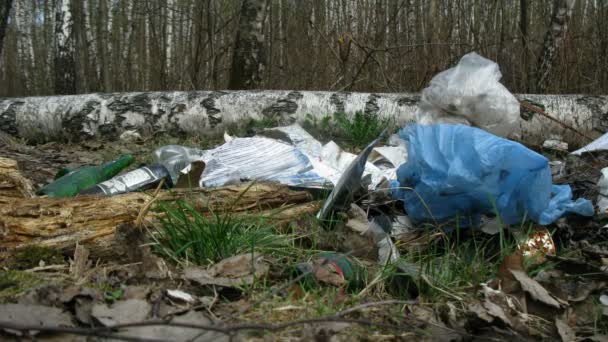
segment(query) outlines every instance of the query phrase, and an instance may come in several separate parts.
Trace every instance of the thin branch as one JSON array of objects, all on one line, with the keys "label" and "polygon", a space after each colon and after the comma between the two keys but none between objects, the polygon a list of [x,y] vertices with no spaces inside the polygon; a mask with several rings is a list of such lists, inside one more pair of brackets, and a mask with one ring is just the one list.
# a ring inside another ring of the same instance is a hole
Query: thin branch
[{"label": "thin branch", "polygon": [[524,100],[525,101],[520,101],[520,105],[524,108],[539,114],[548,119],[556,123],[566,129],[570,130],[579,135],[585,138],[590,141],[595,140],[573,127],[555,118],[547,113],[542,109],[533,105],[528,102]]}]

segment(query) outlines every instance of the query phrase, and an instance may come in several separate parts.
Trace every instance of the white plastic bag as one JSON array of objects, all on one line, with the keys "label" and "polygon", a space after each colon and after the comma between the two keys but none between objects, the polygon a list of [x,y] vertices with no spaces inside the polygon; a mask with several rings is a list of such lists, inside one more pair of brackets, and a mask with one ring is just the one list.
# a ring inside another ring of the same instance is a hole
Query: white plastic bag
[{"label": "white plastic bag", "polygon": [[507,137],[512,133],[518,124],[520,108],[518,101],[499,81],[502,76],[497,64],[475,53],[469,53],[461,58],[457,66],[437,74],[431,81],[430,85],[423,90],[421,99],[416,114],[419,124],[449,123],[454,124],[471,124],[500,136]]}]

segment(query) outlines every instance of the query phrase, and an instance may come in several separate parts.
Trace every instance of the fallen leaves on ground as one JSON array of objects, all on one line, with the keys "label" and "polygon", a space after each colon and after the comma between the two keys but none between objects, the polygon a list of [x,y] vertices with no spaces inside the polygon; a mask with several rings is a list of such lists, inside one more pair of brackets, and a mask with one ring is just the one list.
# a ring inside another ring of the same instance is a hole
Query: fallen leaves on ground
[{"label": "fallen leaves on ground", "polygon": [[[29,304],[0,304],[0,322],[9,322],[32,327],[70,327],[74,326],[70,315],[58,308],[46,306]],[[21,335],[20,332],[10,329],[3,329],[6,331],[17,335]],[[29,332],[32,333],[36,333],[36,329]]]},{"label": "fallen leaves on ground", "polygon": [[213,265],[207,269],[195,266],[189,266],[184,269],[184,278],[188,280],[193,281],[201,285],[215,285],[227,287],[238,287],[244,285],[248,285],[253,283],[255,279],[262,279],[269,272],[269,267],[264,261],[262,255],[255,253],[248,253],[231,257],[221,261]]}]

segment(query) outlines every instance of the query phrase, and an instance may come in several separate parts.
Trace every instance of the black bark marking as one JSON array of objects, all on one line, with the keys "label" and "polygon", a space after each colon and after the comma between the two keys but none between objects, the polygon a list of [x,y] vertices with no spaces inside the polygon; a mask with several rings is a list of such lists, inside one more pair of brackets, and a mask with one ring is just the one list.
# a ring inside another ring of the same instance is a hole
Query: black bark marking
[{"label": "black bark marking", "polygon": [[368,100],[365,105],[365,109],[364,110],[365,114],[376,114],[378,113],[380,108],[379,107],[377,103],[377,101],[380,97],[378,95],[374,94],[370,94]]},{"label": "black bark marking", "polygon": [[[69,113],[62,122],[62,126],[67,134],[66,139],[74,141],[80,141],[88,138],[94,136],[94,132],[84,132],[84,127],[85,123],[93,123],[94,125],[98,122],[95,118],[91,119],[87,117],[89,114],[99,110],[100,102],[92,100],[85,103],[82,109],[74,113]],[[116,132],[105,130],[103,136],[108,137],[114,137]]]},{"label": "black bark marking", "polygon": [[210,127],[213,128],[222,123],[222,119],[221,110],[216,107],[215,102],[217,99],[226,94],[227,93],[221,92],[213,92],[206,98],[202,100],[200,104],[205,109],[207,114]]},{"label": "black bark marking", "polygon": [[608,131],[608,101],[598,96],[584,96],[577,99],[576,103],[584,106],[588,108],[592,113],[592,121],[593,129],[597,131],[604,132]]},{"label": "black bark marking", "polygon": [[142,93],[132,96],[127,96],[121,97],[111,102],[107,107],[118,115],[123,114],[130,111],[143,114],[152,114],[152,105],[149,97],[147,93]]},{"label": "black bark marking", "polygon": [[20,107],[24,105],[24,101],[18,101],[10,104],[6,110],[0,114],[0,130],[12,135],[18,135],[18,131],[16,117],[16,110]]},{"label": "black bark marking", "polygon": [[334,112],[343,113],[345,110],[345,103],[348,98],[350,94],[351,93],[345,92],[341,92],[339,93],[335,93],[331,95],[330,99],[330,103],[336,107]]},{"label": "black bark marking", "polygon": [[265,108],[262,112],[263,115],[273,118],[278,119],[279,122],[284,122],[291,123],[295,121],[295,117],[289,115],[297,112],[298,106],[297,101],[304,97],[301,93],[295,91],[289,93],[285,99],[279,99],[269,107]]},{"label": "black bark marking", "polygon": [[402,97],[397,100],[397,104],[400,106],[416,106],[420,100],[420,95],[411,95],[413,96],[403,97]]}]

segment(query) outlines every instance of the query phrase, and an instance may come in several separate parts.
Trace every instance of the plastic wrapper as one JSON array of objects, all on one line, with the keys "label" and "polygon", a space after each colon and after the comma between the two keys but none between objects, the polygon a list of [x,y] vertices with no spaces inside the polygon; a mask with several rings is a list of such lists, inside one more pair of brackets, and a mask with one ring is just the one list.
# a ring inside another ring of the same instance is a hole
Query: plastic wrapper
[{"label": "plastic wrapper", "polygon": [[[345,151],[333,141],[323,145],[297,124],[271,129],[268,131],[279,131],[284,133],[288,138],[290,143],[307,156],[313,165],[313,172],[334,185],[338,183],[340,178],[352,161],[356,159],[357,155]],[[395,179],[396,167],[400,165],[405,159],[406,155],[398,152],[405,152],[405,148],[402,140],[400,146],[390,146],[374,147],[370,155],[374,154],[374,160],[369,161],[377,161],[384,166],[379,168],[375,163],[369,162],[365,163],[363,172],[363,176],[370,176],[371,180],[369,187],[370,190],[374,190],[383,179]]]},{"label": "plastic wrapper", "polygon": [[417,120],[420,124],[448,123],[455,124],[471,124],[497,135],[505,137],[509,136],[517,126],[519,118],[520,106],[517,100],[499,81],[502,76],[497,64],[474,53],[469,53],[461,58],[457,66],[437,74],[431,81],[429,86],[423,90],[416,114]]},{"label": "plastic wrapper", "polygon": [[[199,182],[201,187],[210,186],[217,186],[249,180],[279,181],[288,185],[298,186],[312,183],[322,184],[326,181],[317,175],[308,172],[313,168],[308,158],[293,146],[271,139],[260,137],[252,138],[236,138],[214,149],[207,151],[202,160],[207,164]],[[298,177],[303,174],[303,178]]]},{"label": "plastic wrapper", "polygon": [[605,133],[605,134],[595,140],[587,145],[571,153],[572,154],[577,155],[581,155],[582,153],[600,151],[608,150],[608,133]]},{"label": "plastic wrapper", "polygon": [[[286,185],[311,188],[326,188],[337,185],[342,175],[357,156],[345,151],[332,141],[323,145],[297,124],[265,130],[258,136],[250,138],[236,138],[225,134],[226,143],[211,150],[204,150],[172,145],[161,147],[155,151],[156,160],[168,169],[175,183],[181,172],[193,161],[203,161],[206,165],[201,177],[200,186],[218,186],[248,180],[259,180],[276,181]],[[406,151],[402,141],[396,146],[387,146],[373,149],[380,167],[368,162],[364,164],[363,175],[370,178],[369,189],[375,189],[383,180],[395,178],[396,167],[406,158]]]},{"label": "plastic wrapper", "polygon": [[597,206],[598,214],[602,216],[608,215],[608,168],[603,168],[601,171],[602,175],[599,180],[597,184],[599,194],[597,198]]},{"label": "plastic wrapper", "polygon": [[[401,137],[408,142],[408,161],[397,169],[398,182],[393,182],[395,195],[404,202],[407,213],[414,223],[430,221],[445,222],[460,218],[456,224],[464,227],[478,224],[482,214],[498,214],[502,222],[509,224],[518,223],[527,218],[544,225],[551,223],[566,213],[574,213],[586,216],[593,216],[593,207],[590,201],[583,199],[573,201],[570,187],[566,185],[553,185],[548,159],[518,143],[501,138],[479,129],[462,125],[413,125],[405,128],[400,132]],[[399,189],[406,186],[414,190]]]},{"label": "plastic wrapper", "polygon": [[176,184],[180,175],[180,172],[187,167],[194,161],[203,159],[207,152],[203,150],[192,148],[176,145],[169,145],[158,148],[154,153],[156,161],[164,166],[168,171],[171,176],[172,182]]}]

